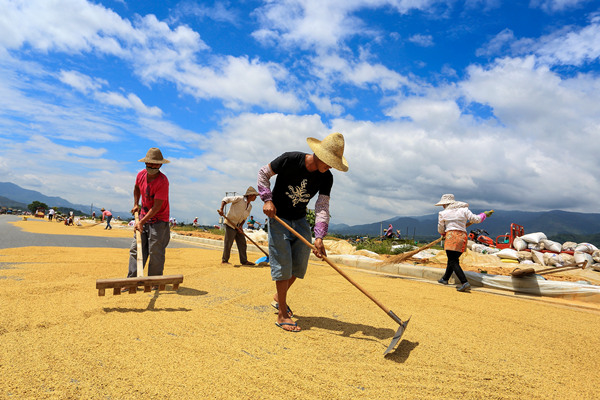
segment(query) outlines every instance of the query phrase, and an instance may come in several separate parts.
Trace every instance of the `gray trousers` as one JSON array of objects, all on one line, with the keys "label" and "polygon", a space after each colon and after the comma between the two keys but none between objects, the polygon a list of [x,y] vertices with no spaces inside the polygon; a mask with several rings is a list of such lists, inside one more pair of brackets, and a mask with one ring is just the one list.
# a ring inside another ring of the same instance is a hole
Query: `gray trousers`
[{"label": "gray trousers", "polygon": [[[166,248],[170,240],[170,230],[169,223],[165,221],[160,221],[155,223],[145,224],[141,234],[141,238],[143,261],[144,266],[148,263],[148,269],[147,276],[152,276],[163,275]],[[127,277],[137,277],[137,247],[136,236],[139,232],[135,231],[133,241],[130,248],[129,269]],[[148,261],[148,256],[151,259]]]},{"label": "gray trousers", "polygon": [[225,229],[224,246],[222,258],[222,262],[228,262],[230,257],[231,250],[234,240],[237,245],[238,250],[239,254],[240,263],[243,264],[247,262],[247,252],[246,254],[247,247],[245,235],[237,230],[225,224]]}]

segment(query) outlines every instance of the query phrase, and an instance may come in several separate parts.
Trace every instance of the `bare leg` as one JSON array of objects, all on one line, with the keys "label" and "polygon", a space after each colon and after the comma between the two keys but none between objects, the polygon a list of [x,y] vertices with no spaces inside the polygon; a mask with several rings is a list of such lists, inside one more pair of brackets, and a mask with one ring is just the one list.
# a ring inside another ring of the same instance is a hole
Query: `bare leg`
[{"label": "bare leg", "polygon": [[[277,292],[274,298],[279,304],[278,314],[277,321],[279,324],[286,323],[294,324],[294,322],[289,316],[287,312],[287,303],[286,301],[289,288],[297,278],[293,277],[288,280],[282,281],[276,281],[276,286]],[[302,330],[299,327],[290,325],[282,325],[283,329],[291,331],[298,331]]]},{"label": "bare leg", "polygon": [[[287,282],[287,288],[285,292],[286,294],[286,301],[287,299],[287,292],[293,283],[295,282],[296,278],[295,276],[291,276],[293,277],[283,282]],[[279,288],[276,293],[275,293],[273,297],[274,301],[275,301],[280,304],[279,308],[281,311],[281,303],[279,300],[278,292],[279,294]],[[287,310],[287,304],[285,304],[283,310]],[[291,313],[287,316],[291,318]]]}]

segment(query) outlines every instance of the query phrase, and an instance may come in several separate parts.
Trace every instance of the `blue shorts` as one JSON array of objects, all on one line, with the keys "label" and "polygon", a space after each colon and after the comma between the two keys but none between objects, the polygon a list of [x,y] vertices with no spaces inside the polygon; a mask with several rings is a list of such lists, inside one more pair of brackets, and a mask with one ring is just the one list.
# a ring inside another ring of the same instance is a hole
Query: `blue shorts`
[{"label": "blue shorts", "polygon": [[[268,235],[269,243],[269,262],[271,269],[272,280],[277,281],[284,281],[294,277],[302,279],[305,275],[311,250],[310,248],[282,225],[274,219],[270,218],[269,223]],[[312,238],[310,226],[306,218],[294,220],[281,219],[311,243]]]}]

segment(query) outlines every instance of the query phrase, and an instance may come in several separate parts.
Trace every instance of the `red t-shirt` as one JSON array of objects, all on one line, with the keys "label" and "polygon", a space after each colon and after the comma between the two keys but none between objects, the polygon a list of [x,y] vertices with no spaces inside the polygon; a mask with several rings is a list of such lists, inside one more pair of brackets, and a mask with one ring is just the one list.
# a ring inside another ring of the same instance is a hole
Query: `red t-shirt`
[{"label": "red t-shirt", "polygon": [[166,176],[159,171],[157,177],[152,182],[148,183],[147,178],[147,171],[144,169],[139,172],[136,178],[136,185],[140,188],[142,204],[141,218],[143,218],[154,205],[154,199],[163,200],[162,206],[158,213],[150,220],[147,222],[152,223],[162,221],[168,222],[170,213],[169,202],[169,182]]}]

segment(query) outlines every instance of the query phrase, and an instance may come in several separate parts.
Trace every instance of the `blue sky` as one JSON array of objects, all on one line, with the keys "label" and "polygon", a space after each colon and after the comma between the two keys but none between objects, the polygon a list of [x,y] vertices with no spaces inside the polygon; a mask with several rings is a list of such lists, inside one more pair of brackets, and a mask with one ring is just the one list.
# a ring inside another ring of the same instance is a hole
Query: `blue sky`
[{"label": "blue sky", "polygon": [[[2,180],[74,202],[123,211],[131,208],[134,177],[143,166],[139,161],[150,147],[159,147],[171,162],[162,169],[171,182],[171,215],[188,223],[195,217],[207,225],[218,221],[217,208],[226,192],[243,193],[248,186],[256,186],[257,170],[285,151],[310,151],[305,139],[341,131],[346,139],[347,174],[335,170],[331,204],[332,223],[357,224],[438,212],[434,205],[443,193],[453,193],[473,208],[536,211],[557,209],[598,213],[600,148],[600,2],[589,0],[536,0],[511,2],[495,0],[319,0],[248,1],[0,0],[0,172]],[[255,218],[263,219],[261,200],[255,201]]]}]

